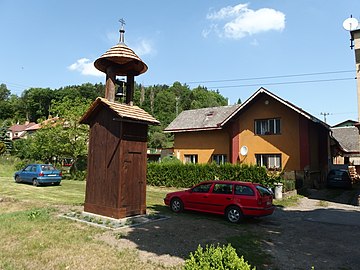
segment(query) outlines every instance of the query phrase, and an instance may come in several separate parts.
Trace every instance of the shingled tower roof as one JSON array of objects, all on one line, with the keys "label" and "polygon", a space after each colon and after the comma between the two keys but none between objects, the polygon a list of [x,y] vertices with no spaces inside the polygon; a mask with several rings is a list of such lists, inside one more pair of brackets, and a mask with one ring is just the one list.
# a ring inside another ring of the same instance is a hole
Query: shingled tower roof
[{"label": "shingled tower roof", "polygon": [[[111,48],[95,61],[94,64],[97,69],[107,74],[108,67],[112,67],[114,73],[118,76],[125,76],[130,74],[136,76],[146,72],[148,68],[146,64],[136,55],[134,51],[127,46],[124,41],[124,35],[125,31],[123,25],[120,30],[120,39],[119,43]],[[122,21],[123,24],[125,23]]]}]

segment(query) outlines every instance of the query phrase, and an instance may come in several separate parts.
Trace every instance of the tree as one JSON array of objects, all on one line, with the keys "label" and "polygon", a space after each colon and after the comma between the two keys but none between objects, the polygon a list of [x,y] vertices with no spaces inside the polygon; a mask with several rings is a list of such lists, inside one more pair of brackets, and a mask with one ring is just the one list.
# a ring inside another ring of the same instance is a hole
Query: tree
[{"label": "tree", "polygon": [[13,145],[11,140],[10,139],[7,134],[8,129],[5,121],[0,128],[0,142],[3,146],[3,151],[0,155],[6,153],[10,153]]},{"label": "tree", "polygon": [[51,112],[55,114],[59,115],[59,119],[55,122],[50,123],[46,126],[42,126],[39,130],[27,139],[23,139],[16,141],[15,147],[17,155],[18,156],[23,159],[37,160],[45,162],[53,162],[53,160],[60,160],[63,158],[71,158],[75,161],[79,158],[87,155],[88,130],[88,126],[86,125],[79,124],[79,120],[88,108],[91,100],[78,98],[72,99],[66,97],[58,102],[54,101],[51,106]]},{"label": "tree", "polygon": [[4,143],[0,141],[0,155],[4,154],[6,151],[6,147]]},{"label": "tree", "polygon": [[226,99],[217,92],[213,91],[209,91],[206,87],[198,86],[198,87],[192,90],[191,97],[192,102],[191,105],[191,109],[196,109],[210,107],[224,106],[227,105],[227,99]]},{"label": "tree", "polygon": [[10,90],[8,90],[6,85],[4,84],[0,84],[0,101],[6,101],[10,95],[11,94]]},{"label": "tree", "polygon": [[11,106],[8,101],[9,97],[11,92],[7,88],[5,84],[0,84],[0,119],[4,119],[3,120],[10,118],[13,114],[13,111]]},{"label": "tree", "polygon": [[92,100],[83,98],[77,98],[73,100],[66,97],[60,102],[53,102],[52,107],[52,112],[60,116],[63,124],[59,126],[59,132],[61,135],[61,151],[62,157],[66,157],[71,158],[75,161],[79,158],[87,155],[87,145],[89,134],[89,127],[86,125],[78,123],[80,119],[87,110]]},{"label": "tree", "polygon": [[45,118],[49,115],[50,105],[54,95],[53,91],[49,88],[31,88],[24,91],[22,97],[23,103],[26,111],[27,117],[30,121],[36,121],[41,118]]}]

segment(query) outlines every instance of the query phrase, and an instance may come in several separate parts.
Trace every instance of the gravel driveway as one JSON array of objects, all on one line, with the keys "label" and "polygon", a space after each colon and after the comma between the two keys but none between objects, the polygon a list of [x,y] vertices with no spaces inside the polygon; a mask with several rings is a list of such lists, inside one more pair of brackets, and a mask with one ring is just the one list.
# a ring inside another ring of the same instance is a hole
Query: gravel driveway
[{"label": "gravel driveway", "polygon": [[196,250],[197,246],[213,243],[225,243],[225,237],[250,233],[261,233],[264,237],[262,243],[264,250],[273,257],[271,265],[263,266],[262,269],[310,269],[314,266],[315,270],[326,269],[360,269],[360,207],[351,205],[350,198],[354,196],[354,191],[346,191],[342,192],[330,190],[317,191],[313,190],[308,197],[304,197],[296,207],[278,208],[273,215],[259,219],[252,220],[236,225],[229,224],[221,217],[207,215],[187,213],[181,214],[171,214],[169,211],[170,219],[151,223],[137,227],[124,229],[115,232],[106,232],[98,238],[120,249],[131,248],[136,249],[141,259],[155,261],[166,266],[180,266],[188,256],[190,252]]},{"label": "gravel driveway", "polygon": [[269,253],[273,255],[276,267],[273,269],[310,269],[313,265],[316,270],[321,269],[360,269],[360,207],[352,205],[355,191],[344,191],[340,193],[336,190],[323,190],[317,191],[313,190],[308,197],[304,197],[297,206],[278,210],[272,218],[268,217],[259,225],[265,229],[271,236],[271,242],[267,247]]}]

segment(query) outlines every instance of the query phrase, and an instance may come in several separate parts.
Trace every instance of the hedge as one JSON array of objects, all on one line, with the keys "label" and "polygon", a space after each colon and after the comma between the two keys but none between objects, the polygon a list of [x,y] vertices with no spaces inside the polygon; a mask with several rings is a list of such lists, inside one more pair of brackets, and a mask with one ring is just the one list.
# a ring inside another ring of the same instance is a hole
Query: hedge
[{"label": "hedge", "polygon": [[274,187],[274,182],[280,181],[280,176],[272,174],[268,174],[266,168],[257,165],[237,164],[236,165],[228,163],[222,165],[218,165],[214,163],[208,164],[194,164],[160,163],[149,163],[147,167],[147,184],[155,186],[161,186],[183,188],[187,188],[199,183],[199,182],[209,180],[230,180],[252,182],[258,183],[268,187]]}]

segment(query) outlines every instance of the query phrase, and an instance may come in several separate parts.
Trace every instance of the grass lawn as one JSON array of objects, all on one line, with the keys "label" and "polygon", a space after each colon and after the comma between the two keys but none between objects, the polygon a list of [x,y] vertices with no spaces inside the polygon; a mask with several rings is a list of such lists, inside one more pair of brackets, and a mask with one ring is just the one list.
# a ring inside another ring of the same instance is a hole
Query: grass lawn
[{"label": "grass lawn", "polygon": [[[140,259],[137,249],[119,249],[100,240],[97,236],[101,235],[105,230],[59,217],[59,214],[72,210],[82,210],[85,192],[85,182],[67,180],[63,180],[60,186],[54,186],[36,187],[31,185],[15,183],[12,176],[15,171],[11,162],[4,162],[0,161],[0,269],[8,270],[29,269],[156,269],[180,269],[182,265],[170,267],[154,261]],[[229,235],[228,241],[245,255],[253,265],[262,264],[266,254],[261,251],[259,236],[250,234],[246,240]],[[163,199],[166,193],[176,189],[147,186],[147,206],[149,214],[154,211],[171,215],[170,210],[163,205]],[[225,222],[223,226],[235,226]],[[198,217],[197,218],[207,219],[207,215]],[[261,257],[261,261],[256,260]]]}]

